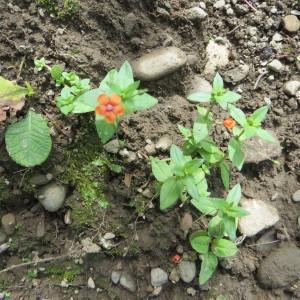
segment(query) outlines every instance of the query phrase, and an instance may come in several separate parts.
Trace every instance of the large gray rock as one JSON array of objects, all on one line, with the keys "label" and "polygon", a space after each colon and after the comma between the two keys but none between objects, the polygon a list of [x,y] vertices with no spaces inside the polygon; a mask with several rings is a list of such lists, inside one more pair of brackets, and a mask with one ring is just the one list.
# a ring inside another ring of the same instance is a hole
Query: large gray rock
[{"label": "large gray rock", "polygon": [[192,282],[196,275],[196,267],[195,262],[187,261],[181,261],[178,266],[178,269],[180,277],[183,282],[188,283]]},{"label": "large gray rock", "polygon": [[159,268],[155,268],[151,270],[151,283],[153,287],[157,287],[161,286],[166,283],[168,282],[168,274],[163,269]]},{"label": "large gray rock", "polygon": [[67,187],[63,185],[56,183],[49,183],[41,188],[39,191],[38,198],[40,202],[47,211],[51,212],[55,212],[59,210],[63,205],[66,197],[67,191]]},{"label": "large gray rock", "polygon": [[281,288],[289,285],[299,279],[300,275],[300,249],[293,244],[288,243],[283,245],[278,249],[274,251],[265,259],[261,263],[257,274],[257,278],[262,287],[267,288]]},{"label": "large gray rock", "polygon": [[159,79],[176,71],[187,63],[187,57],[185,53],[180,49],[176,47],[168,47],[155,50],[152,52],[141,57],[132,62],[132,66],[134,71],[135,77],[141,80],[147,81]]},{"label": "large gray rock", "polygon": [[249,214],[239,219],[238,224],[238,228],[241,233],[246,236],[250,237],[254,236],[263,230],[268,228],[276,224],[279,220],[279,215],[276,208],[270,205],[261,200],[251,199],[243,199],[241,202],[241,207],[246,210]]},{"label": "large gray rock", "polygon": [[281,155],[281,147],[279,142],[276,137],[274,132],[270,131],[269,131],[273,136],[275,139],[275,143],[272,143],[264,140],[257,136],[254,136],[244,142],[245,163],[257,163],[270,159],[275,158]]}]

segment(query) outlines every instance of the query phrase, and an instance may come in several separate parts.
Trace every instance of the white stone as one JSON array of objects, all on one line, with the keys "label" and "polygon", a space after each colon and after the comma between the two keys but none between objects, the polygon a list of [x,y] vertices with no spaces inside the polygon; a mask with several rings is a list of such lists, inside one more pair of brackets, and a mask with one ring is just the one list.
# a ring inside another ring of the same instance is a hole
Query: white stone
[{"label": "white stone", "polygon": [[91,239],[89,238],[87,238],[83,240],[82,239],[81,243],[83,247],[83,251],[87,253],[98,253],[102,250],[101,249],[97,244],[93,243]]},{"label": "white stone", "polygon": [[285,93],[290,96],[295,96],[298,90],[300,90],[300,81],[292,80],[290,81],[289,81],[284,84],[284,88],[283,88]]},{"label": "white stone", "polygon": [[261,200],[251,199],[245,199],[241,201],[241,207],[247,211],[250,214],[239,219],[238,226],[239,231],[244,235],[248,237],[254,236],[263,230],[268,228],[274,225],[278,222],[280,217],[276,208],[269,204],[268,204]]},{"label": "white stone", "polygon": [[225,5],[225,0],[218,0],[216,3],[215,1],[214,8],[219,9],[224,7]]},{"label": "white stone", "polygon": [[165,135],[161,137],[156,144],[155,147],[157,150],[166,151],[168,151],[170,148],[172,144],[172,139],[167,135]]},{"label": "white stone", "polygon": [[207,16],[207,14],[202,8],[198,7],[193,7],[187,10],[186,11],[186,17],[190,20],[196,22],[198,22],[204,20]]},{"label": "white stone", "polygon": [[88,285],[88,288],[93,289],[95,289],[95,284],[94,280],[90,277],[89,277],[87,285]]},{"label": "white stone", "polygon": [[168,282],[168,275],[165,271],[160,268],[155,268],[151,270],[151,283],[153,287],[157,287],[161,286],[166,283]]},{"label": "white stone", "polygon": [[267,65],[269,69],[277,73],[281,73],[285,70],[285,66],[277,59],[272,60],[268,65]]}]

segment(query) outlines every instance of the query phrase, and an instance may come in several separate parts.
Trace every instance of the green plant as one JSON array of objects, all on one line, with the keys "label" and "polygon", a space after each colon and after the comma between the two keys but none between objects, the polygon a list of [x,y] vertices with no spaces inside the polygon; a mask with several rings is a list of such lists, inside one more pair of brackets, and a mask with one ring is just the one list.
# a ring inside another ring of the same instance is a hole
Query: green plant
[{"label": "green plant", "polygon": [[40,5],[44,6],[48,12],[53,14],[54,15],[59,19],[63,20],[70,19],[74,14],[78,12],[80,7],[79,6],[78,2],[74,0],[36,0],[36,2]]},{"label": "green plant", "polygon": [[[240,171],[244,163],[244,141],[256,135],[270,142],[274,141],[273,135],[260,127],[268,111],[268,106],[263,106],[247,117],[242,110],[232,105],[241,98],[241,95],[224,88],[223,78],[217,73],[214,79],[212,93],[194,93],[187,98],[191,101],[200,103],[209,102],[208,108],[198,107],[198,117],[190,130],[180,125],[178,127],[185,140],[182,150],[175,145],[171,145],[170,160],[160,160],[156,158],[151,158],[152,173],[160,184],[160,208],[163,210],[174,205],[179,198],[184,202],[190,201],[193,206],[198,209],[201,214],[211,218],[207,227],[192,234],[190,240],[193,249],[201,255],[202,261],[199,280],[202,285],[214,274],[218,264],[218,257],[234,256],[238,250],[235,243],[238,218],[244,216],[248,213],[239,206],[241,195],[241,188],[239,184],[235,185],[228,193],[226,199],[211,197],[208,189],[207,178],[211,173],[213,168],[219,168],[224,188],[229,191],[231,170],[234,166]],[[210,136],[213,127],[221,123],[214,120],[213,109],[217,104],[231,116],[223,121],[223,125],[232,134],[227,148],[224,152],[213,140]]]},{"label": "green plant", "polygon": [[30,281],[31,281],[37,278],[38,276],[38,272],[35,268],[34,270],[28,270],[26,274],[27,279]]}]

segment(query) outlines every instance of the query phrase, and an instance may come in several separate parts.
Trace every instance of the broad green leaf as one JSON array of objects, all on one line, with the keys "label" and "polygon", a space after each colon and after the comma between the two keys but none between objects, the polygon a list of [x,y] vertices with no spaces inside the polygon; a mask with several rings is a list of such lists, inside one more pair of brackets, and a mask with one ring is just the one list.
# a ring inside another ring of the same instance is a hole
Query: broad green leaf
[{"label": "broad green leaf", "polygon": [[28,89],[24,87],[18,86],[20,85],[15,84],[11,81],[7,80],[1,76],[0,77],[0,103],[6,104],[8,105],[12,102],[20,102],[28,93]]},{"label": "broad green leaf", "polygon": [[227,206],[225,201],[223,199],[219,198],[215,198],[199,197],[201,198],[193,199],[191,201],[192,205],[193,205],[201,212],[206,215],[214,215],[218,209],[220,209]]},{"label": "broad green leaf", "polygon": [[41,115],[36,113],[32,111],[29,111],[26,117],[22,120],[9,126],[6,131],[5,136],[6,148],[10,156],[14,161],[23,166],[27,167],[31,167],[42,164],[48,157],[51,151],[52,143],[50,135],[50,131],[46,121]]},{"label": "broad green leaf", "polygon": [[227,216],[228,215],[223,215],[223,220],[226,234],[229,236],[230,240],[235,241],[236,239],[236,231],[237,227],[236,222],[236,218]]},{"label": "broad green leaf", "polygon": [[191,130],[179,124],[178,123],[178,128],[180,132],[184,137],[184,138],[188,139],[187,138],[191,137],[192,133]]},{"label": "broad green leaf", "polygon": [[205,139],[208,135],[208,128],[207,124],[203,123],[201,123],[195,122],[193,128],[193,136],[196,143],[198,143]]},{"label": "broad green leaf", "polygon": [[204,254],[208,252],[211,240],[211,239],[207,234],[205,231],[200,231],[193,233],[190,237],[190,242],[193,249],[199,253]]},{"label": "broad green leaf", "polygon": [[123,90],[125,89],[134,82],[133,76],[133,72],[131,67],[128,61],[125,61],[123,65],[121,67],[116,77],[117,85]]},{"label": "broad green leaf", "polygon": [[219,96],[216,97],[217,102],[222,101],[222,102],[226,102],[227,104],[232,103],[236,103],[234,102],[238,101],[241,97],[242,96],[234,92],[230,91],[226,91],[223,95]]},{"label": "broad green leaf", "polygon": [[62,66],[58,65],[53,65],[50,72],[53,79],[56,81],[60,80],[63,72],[63,70]]},{"label": "broad green leaf", "polygon": [[222,91],[224,88],[224,83],[222,78],[219,73],[216,73],[216,74],[213,80],[213,91],[216,92]]},{"label": "broad green leaf", "polygon": [[101,91],[101,93],[106,93],[111,94],[113,93],[112,86],[116,80],[118,74],[117,70],[113,69],[114,70],[109,71],[105,77],[101,82],[99,88]]},{"label": "broad green leaf", "polygon": [[272,134],[266,130],[262,129],[263,128],[258,128],[256,132],[256,136],[257,135],[262,139],[272,143],[276,143],[276,141]]},{"label": "broad green leaf", "polygon": [[143,110],[147,109],[152,107],[158,103],[158,100],[150,95],[146,93],[144,93],[142,94],[133,96],[132,98],[124,100],[124,105],[127,112],[128,113]]},{"label": "broad green leaf", "polygon": [[193,177],[194,176],[186,176],[183,180],[183,182],[186,188],[189,195],[193,198],[199,198],[200,195],[199,195],[197,186]]},{"label": "broad green leaf", "polygon": [[251,126],[246,126],[244,132],[240,135],[239,140],[242,141],[243,141],[252,137],[257,134],[257,132],[259,128]]},{"label": "broad green leaf", "polygon": [[224,210],[224,214],[225,213],[229,216],[237,218],[245,216],[249,214],[247,211],[239,207],[235,206],[231,206],[227,208]]},{"label": "broad green leaf", "polygon": [[122,98],[127,99],[127,98],[131,98],[136,95],[137,95],[139,86],[140,86],[140,81],[135,81],[127,87],[123,92],[122,90]]},{"label": "broad green leaf", "polygon": [[243,127],[247,124],[247,119],[244,113],[241,109],[238,108],[233,105],[228,105],[229,112],[232,117]]},{"label": "broad green leaf", "polygon": [[202,149],[201,149],[198,151],[205,160],[207,162],[210,164],[214,164],[219,162],[220,161],[224,158],[224,154],[222,152],[216,153],[210,153]]},{"label": "broad green leaf", "polygon": [[187,99],[192,102],[198,103],[209,102],[211,101],[211,93],[207,92],[196,92],[198,93],[194,93],[188,96]]},{"label": "broad green leaf", "polygon": [[186,173],[186,174],[190,174],[194,175],[195,172],[199,172],[198,171],[200,167],[203,163],[203,160],[201,159],[194,159],[188,162],[184,165],[184,169]]},{"label": "broad green leaf", "polygon": [[230,204],[238,205],[239,202],[241,198],[241,188],[240,184],[236,184],[229,192],[226,199],[226,202]]},{"label": "broad green leaf", "polygon": [[113,136],[116,130],[116,127],[114,123],[109,123],[105,121],[102,117],[98,116],[96,116],[95,121],[96,128],[98,135],[100,138],[102,143],[104,144],[110,140]]},{"label": "broad green leaf", "polygon": [[95,111],[96,106],[100,104],[98,102],[97,100],[100,95],[103,94],[102,90],[99,88],[95,89],[93,89],[86,92],[81,95],[75,99],[73,103],[74,107],[72,112],[75,113],[85,113]]},{"label": "broad green leaf", "polygon": [[172,173],[170,167],[167,163],[166,161],[160,160],[156,158],[151,158],[152,173],[158,181],[163,182],[167,180],[168,178],[172,176]]},{"label": "broad green leaf", "polygon": [[170,155],[172,163],[176,166],[180,166],[179,167],[183,166],[184,162],[184,158],[182,150],[177,146],[173,144],[172,143],[170,150]]},{"label": "broad green leaf", "polygon": [[230,180],[230,169],[229,165],[225,162],[224,161],[220,163],[219,168],[220,166],[221,177],[223,184],[226,190],[230,189],[229,188]]},{"label": "broad green leaf", "polygon": [[179,181],[174,177],[169,177],[163,184],[161,188],[160,195],[160,210],[164,210],[170,207],[176,203],[181,194],[181,186]]},{"label": "broad green leaf", "polygon": [[224,235],[224,225],[223,221],[221,217],[217,215],[218,216],[213,217],[210,221],[208,225],[208,231],[210,236],[216,238],[222,238]]},{"label": "broad green leaf", "polygon": [[218,257],[227,257],[234,256],[237,252],[238,251],[237,247],[235,243],[229,240],[223,239],[216,239],[212,241],[212,252]]},{"label": "broad green leaf", "polygon": [[261,124],[261,123],[265,118],[267,114],[269,107],[267,106],[263,106],[258,109],[253,113],[252,113],[250,117],[255,124],[256,126],[257,124],[257,126]]},{"label": "broad green leaf", "polygon": [[218,258],[211,252],[209,252],[201,256],[202,260],[200,273],[199,280],[199,284],[202,285],[206,283],[212,276],[216,270],[218,263]]},{"label": "broad green leaf", "polygon": [[233,138],[229,141],[228,150],[229,157],[232,162],[237,169],[240,170],[242,169],[244,162],[244,153],[243,153],[241,144],[237,139]]},{"label": "broad green leaf", "polygon": [[221,295],[220,295],[215,299],[218,300],[228,300],[225,296]]}]

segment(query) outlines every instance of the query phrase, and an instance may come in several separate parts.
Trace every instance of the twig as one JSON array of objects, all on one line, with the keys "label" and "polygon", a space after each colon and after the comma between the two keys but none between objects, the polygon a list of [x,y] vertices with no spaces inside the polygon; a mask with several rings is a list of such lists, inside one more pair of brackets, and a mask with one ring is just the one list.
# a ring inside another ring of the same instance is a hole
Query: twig
[{"label": "twig", "polygon": [[230,31],[225,35],[228,35],[234,32],[239,28],[240,28],[241,25],[238,25],[235,27]]},{"label": "twig", "polygon": [[252,10],[256,12],[258,10],[252,5],[253,4],[248,1],[248,0],[244,0],[244,1]]},{"label": "twig", "polygon": [[248,247],[260,246],[265,245],[276,243],[281,241],[279,240],[274,240],[274,241],[262,243],[258,243],[254,244],[246,245]]},{"label": "twig", "polygon": [[267,72],[269,71],[265,71],[259,75],[257,79],[253,88],[255,90],[256,90],[259,84],[259,83],[263,76],[264,76],[269,73]]},{"label": "twig", "polygon": [[22,58],[19,68],[18,73],[16,79],[18,80],[20,77],[23,67],[24,64],[26,59],[26,55]]}]

